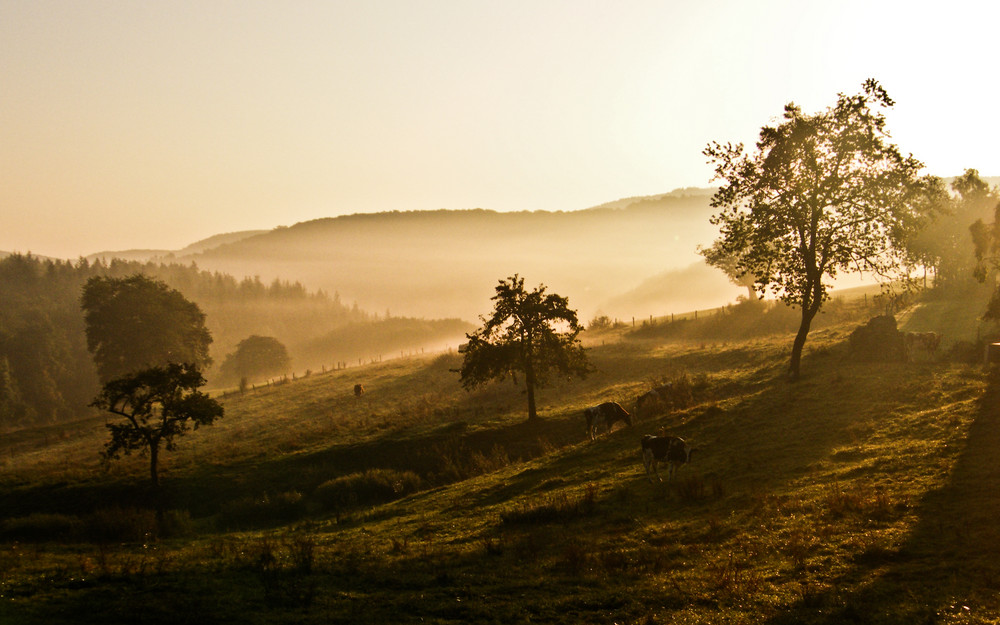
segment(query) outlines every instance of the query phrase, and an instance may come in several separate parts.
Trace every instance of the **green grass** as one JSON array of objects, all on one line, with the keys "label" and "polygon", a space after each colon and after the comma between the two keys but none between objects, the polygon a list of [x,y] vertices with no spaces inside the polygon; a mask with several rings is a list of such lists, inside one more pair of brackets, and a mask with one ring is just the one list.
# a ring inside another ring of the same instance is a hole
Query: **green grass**
[{"label": "green grass", "polygon": [[[457,383],[458,355],[403,360],[313,376],[289,384],[225,398],[226,418],[180,441],[180,449],[165,456],[163,475],[173,520],[164,536],[142,535],[146,468],[141,457],[105,470],[98,462],[104,418],[85,419],[65,431],[29,430],[0,441],[0,584],[0,623],[418,623],[826,623],[995,622],[999,620],[1000,466],[1000,382],[980,367],[941,359],[914,363],[854,363],[848,358],[845,339],[864,313],[845,309],[810,335],[800,382],[784,380],[791,336],[769,330],[718,339],[691,325],[689,335],[591,337],[595,375],[541,391],[541,423],[525,424],[523,397],[515,386],[493,386],[469,395]],[[692,405],[589,440],[580,414],[584,406],[611,399],[629,406],[642,391],[680,374],[700,383]],[[662,429],[690,440],[699,450],[673,483],[649,483],[643,473],[637,439]],[[350,393],[357,381],[369,391],[361,400]]]}]

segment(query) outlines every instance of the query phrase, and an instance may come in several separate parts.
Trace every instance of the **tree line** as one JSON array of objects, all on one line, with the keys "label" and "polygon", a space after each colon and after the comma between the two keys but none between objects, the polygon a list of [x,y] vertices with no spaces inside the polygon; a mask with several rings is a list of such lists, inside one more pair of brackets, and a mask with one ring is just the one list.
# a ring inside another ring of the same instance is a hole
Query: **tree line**
[{"label": "tree line", "polygon": [[[245,338],[262,328],[277,332],[305,327],[320,332],[351,322],[369,319],[369,314],[341,303],[338,295],[307,291],[300,283],[276,280],[266,285],[257,277],[238,280],[232,276],[200,270],[196,265],[142,263],[134,261],[63,261],[16,254],[0,259],[0,429],[58,422],[78,416],[99,390],[99,372],[89,351],[81,302],[84,287],[91,278],[110,280],[141,274],[159,280],[197,304],[206,316],[205,326],[214,338],[214,360],[219,362]],[[122,339],[140,340],[140,336]]]}]

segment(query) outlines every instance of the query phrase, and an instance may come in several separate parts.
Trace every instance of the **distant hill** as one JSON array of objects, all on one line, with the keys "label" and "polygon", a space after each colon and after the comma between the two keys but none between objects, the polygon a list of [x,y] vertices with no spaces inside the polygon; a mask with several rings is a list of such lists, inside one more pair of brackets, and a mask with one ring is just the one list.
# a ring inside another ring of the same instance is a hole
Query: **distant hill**
[{"label": "distant hill", "polygon": [[244,231],[214,235],[191,244],[180,250],[146,249],[138,249],[118,251],[104,251],[88,255],[85,259],[92,261],[99,258],[106,260],[113,258],[125,260],[142,262],[174,259],[178,256],[186,256],[203,252],[217,246],[236,242],[243,239],[268,232],[267,230],[248,230]]},{"label": "distant hill", "polygon": [[639,319],[644,319],[652,315],[657,317],[716,307],[723,303],[736,301],[739,296],[747,296],[747,290],[732,284],[722,272],[702,262],[696,262],[686,267],[662,272],[650,277],[634,288],[610,299],[600,306],[601,311],[630,311],[629,316]]},{"label": "distant hill", "polygon": [[213,236],[191,244],[176,253],[176,255],[184,255],[201,253],[216,247],[237,242],[244,239],[268,232],[268,230],[248,230],[238,232],[226,233]]},{"label": "distant hill", "polygon": [[[237,275],[258,275],[265,281],[277,278],[300,280],[309,287],[339,293],[343,300],[355,302],[364,309],[416,317],[473,319],[491,309],[490,299],[498,280],[518,272],[529,285],[546,284],[551,291],[568,297],[583,318],[599,312],[621,316],[637,314],[629,310],[608,310],[606,305],[619,295],[635,288],[653,275],[699,262],[695,247],[711,243],[717,231],[709,222],[711,189],[695,189],[648,197],[622,200],[583,210],[566,212],[498,212],[484,209],[395,212],[351,215],[310,221],[221,244],[199,253],[175,254],[177,262],[195,261],[200,268]],[[726,292],[719,292],[719,304],[729,301]],[[675,303],[679,310],[689,304],[682,298]]]}]

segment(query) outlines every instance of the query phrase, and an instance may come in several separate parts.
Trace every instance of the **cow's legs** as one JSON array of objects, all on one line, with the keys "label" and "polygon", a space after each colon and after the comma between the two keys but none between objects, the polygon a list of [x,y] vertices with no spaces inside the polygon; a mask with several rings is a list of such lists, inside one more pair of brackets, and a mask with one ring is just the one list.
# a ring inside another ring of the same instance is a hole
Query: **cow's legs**
[{"label": "cow's legs", "polygon": [[650,471],[652,463],[655,468],[655,460],[652,459],[651,454],[648,450],[644,450],[643,455],[643,459],[645,471],[648,480],[652,483],[652,477]]},{"label": "cow's legs", "polygon": [[653,450],[645,449],[643,457],[647,477],[652,484],[652,477],[650,474],[650,468],[651,468],[660,482],[662,482],[662,478],[658,472],[658,463],[652,451]]}]

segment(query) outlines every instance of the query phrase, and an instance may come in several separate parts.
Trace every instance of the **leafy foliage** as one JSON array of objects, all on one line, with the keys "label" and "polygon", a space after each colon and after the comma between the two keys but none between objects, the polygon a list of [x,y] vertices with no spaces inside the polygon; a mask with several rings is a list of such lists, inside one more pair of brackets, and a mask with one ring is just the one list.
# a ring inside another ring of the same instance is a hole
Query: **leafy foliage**
[{"label": "leafy foliage", "polygon": [[85,322],[88,349],[93,353],[100,377],[106,381],[152,366],[162,365],[171,362],[190,362],[200,368],[211,363],[208,350],[212,337],[205,325],[205,316],[198,306],[163,282],[141,274],[136,274],[123,278],[93,277],[85,284],[81,301]]},{"label": "leafy foliage", "polygon": [[547,385],[552,370],[564,375],[586,376],[592,368],[577,337],[582,329],[575,311],[569,308],[567,299],[558,295],[545,293],[546,287],[542,284],[529,293],[524,287],[524,279],[516,275],[500,281],[496,289],[493,314],[488,318],[482,318],[483,327],[469,335],[461,372],[461,383],[468,390],[490,381],[514,376],[518,371],[524,375],[528,404],[529,421],[536,419],[535,388]]},{"label": "leafy foliage", "polygon": [[698,247],[698,251],[705,259],[706,263],[721,270],[734,285],[748,289],[747,302],[759,301],[756,295],[754,276],[740,267],[738,255],[725,249],[722,240],[716,240],[709,248]]},{"label": "leafy foliage", "polygon": [[[1000,268],[1000,189],[990,189],[986,183],[979,178],[976,170],[968,170],[964,176],[952,183],[960,198],[955,203],[959,206],[977,208],[981,211],[985,208],[992,209],[993,223],[987,224],[980,217],[968,227],[974,248],[975,266],[972,273],[979,282],[984,282]],[[997,287],[982,317],[987,320],[1000,320],[1000,286]]]},{"label": "leafy foliage", "polygon": [[917,209],[929,185],[937,184],[933,178],[917,178],[922,164],[912,156],[905,156],[889,141],[883,109],[894,105],[885,90],[870,78],[859,95],[839,95],[836,106],[809,116],[793,103],[787,104],[782,124],[762,127],[755,154],[745,154],[743,145],[711,143],[704,152],[715,165],[716,178],[724,183],[712,198],[712,206],[722,210],[711,220],[721,228],[720,251],[736,259],[735,274],[752,274],[759,293],[769,290],[786,304],[801,308],[801,325],[793,345],[789,374],[798,377],[801,354],[812,321],[828,297],[829,281],[843,271],[863,271],[880,278],[898,277],[908,264],[905,243],[920,223]]},{"label": "leafy foliage", "polygon": [[239,343],[235,352],[227,356],[220,368],[221,377],[225,380],[232,381],[260,378],[287,372],[291,364],[291,360],[285,346],[274,337],[252,335]]},{"label": "leafy foliage", "polygon": [[223,415],[223,408],[217,401],[197,390],[206,383],[197,365],[170,363],[164,366],[155,366],[111,380],[105,384],[103,390],[93,402],[93,406],[124,418],[123,422],[106,424],[112,436],[102,455],[108,461],[135,451],[149,454],[151,479],[154,486],[158,486],[158,456],[161,445],[170,452],[176,448],[175,439],[186,434],[189,421],[195,429],[203,425],[210,425]]},{"label": "leafy foliage", "polygon": [[336,295],[330,297],[321,292],[307,293],[301,284],[276,280],[266,285],[257,278],[236,279],[231,276],[199,270],[195,265],[139,263],[119,260],[90,262],[82,259],[74,263],[16,254],[0,259],[0,428],[22,427],[38,423],[53,423],[76,417],[101,388],[93,359],[87,348],[84,319],[80,305],[80,292],[91,277],[124,278],[139,272],[169,285],[197,304],[206,314],[205,324],[215,340],[212,345],[221,354],[231,351],[248,333],[269,331],[283,337],[295,337],[298,330],[305,327],[319,334],[348,323],[367,319],[366,313],[343,306]]}]

